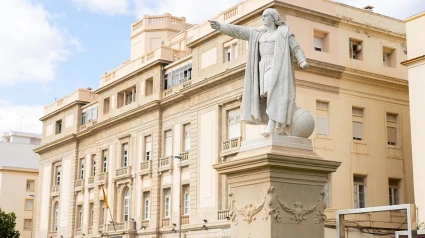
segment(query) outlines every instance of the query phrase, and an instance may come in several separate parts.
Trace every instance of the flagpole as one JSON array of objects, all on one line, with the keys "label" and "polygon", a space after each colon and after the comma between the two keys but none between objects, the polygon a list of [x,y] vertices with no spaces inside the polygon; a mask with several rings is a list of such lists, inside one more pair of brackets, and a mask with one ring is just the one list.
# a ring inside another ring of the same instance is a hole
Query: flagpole
[{"label": "flagpole", "polygon": [[114,231],[116,231],[115,224],[113,220],[111,210],[108,208],[112,222],[114,229]]},{"label": "flagpole", "polygon": [[104,197],[104,202],[106,207],[109,211],[111,220],[114,228],[114,232],[115,230],[116,232],[115,223],[113,220],[112,214],[110,208],[109,210],[109,205],[106,194],[105,195],[104,187],[103,183],[101,184]]}]

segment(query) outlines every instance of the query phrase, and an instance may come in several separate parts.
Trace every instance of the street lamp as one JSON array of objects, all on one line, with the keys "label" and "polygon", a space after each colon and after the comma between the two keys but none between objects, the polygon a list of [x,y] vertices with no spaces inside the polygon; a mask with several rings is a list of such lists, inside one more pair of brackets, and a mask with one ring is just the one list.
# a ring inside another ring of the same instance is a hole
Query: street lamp
[{"label": "street lamp", "polygon": [[182,198],[182,187],[181,172],[182,174],[181,167],[181,163],[182,157],[180,156],[175,156],[173,157],[179,160],[179,238],[181,238],[181,226],[182,220],[181,216],[182,206],[181,202]]}]

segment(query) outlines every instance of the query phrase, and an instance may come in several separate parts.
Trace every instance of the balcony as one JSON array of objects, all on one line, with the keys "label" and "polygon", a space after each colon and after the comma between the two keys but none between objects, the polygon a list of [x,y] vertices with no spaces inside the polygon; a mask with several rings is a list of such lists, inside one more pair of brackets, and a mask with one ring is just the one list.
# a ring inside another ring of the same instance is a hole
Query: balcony
[{"label": "balcony", "polygon": [[77,228],[75,234],[78,236],[82,235],[81,228]]},{"label": "balcony", "polygon": [[182,215],[181,218],[182,225],[186,225],[189,224],[189,215]]},{"label": "balcony", "polygon": [[169,227],[170,225],[170,218],[162,218],[161,223],[161,227]]},{"label": "balcony", "polygon": [[222,220],[230,220],[228,219],[230,216],[230,210],[228,209],[224,209],[226,210],[218,210],[218,215],[217,220],[221,221]]},{"label": "balcony", "polygon": [[136,229],[136,222],[130,221],[128,222],[116,222],[113,224],[107,224],[106,226],[106,230],[105,232],[125,231],[135,231]]},{"label": "balcony", "polygon": [[98,228],[98,233],[103,233],[104,227],[104,225],[99,225]]},{"label": "balcony", "polygon": [[89,177],[88,180],[88,185],[90,185],[94,184],[95,177],[93,176],[94,177]]},{"label": "balcony", "polygon": [[223,157],[238,153],[241,145],[241,137],[237,137],[222,141],[222,150],[220,155]]},{"label": "balcony", "polygon": [[81,180],[77,180],[75,183],[75,186],[74,190],[76,191],[80,191],[84,190],[84,180],[80,179]]},{"label": "balcony", "polygon": [[149,220],[143,220],[142,223],[142,227],[146,228],[144,229],[149,228]]},{"label": "balcony", "polygon": [[189,151],[187,151],[179,153],[179,156],[181,156],[181,163],[183,164],[185,164],[189,163]]},{"label": "balcony", "polygon": [[53,186],[52,187],[51,192],[51,196],[59,196],[60,192],[60,185],[55,185]]},{"label": "balcony", "polygon": [[145,161],[141,163],[141,168],[140,166],[141,171],[140,173],[141,175],[150,174],[152,173],[152,162],[150,159],[149,161]]},{"label": "balcony", "polygon": [[88,234],[93,234],[93,227],[88,227]]},{"label": "balcony", "polygon": [[97,176],[97,183],[106,184],[107,184],[108,180],[108,173],[106,172],[107,173],[102,173]]},{"label": "balcony", "polygon": [[160,159],[159,167],[159,171],[164,171],[168,170],[172,171],[173,167],[173,156],[166,156],[168,157],[164,157]]},{"label": "balcony", "polygon": [[128,167],[124,167],[116,170],[116,175],[117,179],[119,177],[126,177],[131,175],[131,166],[126,166]]},{"label": "balcony", "polygon": [[82,131],[96,124],[97,122],[97,120],[93,120],[93,121],[88,122],[85,124],[80,126],[80,130],[78,131]]}]

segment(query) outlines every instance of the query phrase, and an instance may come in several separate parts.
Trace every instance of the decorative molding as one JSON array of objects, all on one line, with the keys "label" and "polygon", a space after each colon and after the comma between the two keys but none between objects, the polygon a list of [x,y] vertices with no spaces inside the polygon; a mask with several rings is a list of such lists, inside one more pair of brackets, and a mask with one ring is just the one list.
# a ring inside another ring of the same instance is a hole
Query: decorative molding
[{"label": "decorative molding", "polygon": [[317,200],[316,204],[309,207],[305,208],[303,203],[297,201],[292,205],[286,205],[280,201],[274,191],[275,189],[272,185],[267,191],[267,193],[263,201],[259,206],[253,206],[252,202],[240,208],[235,205],[235,200],[232,193],[229,194],[231,201],[229,209],[229,215],[231,222],[235,225],[239,224],[236,218],[238,213],[243,216],[243,221],[245,221],[249,224],[256,219],[256,215],[261,212],[264,207],[264,215],[262,219],[264,221],[268,220],[269,214],[276,222],[282,223],[282,216],[280,216],[280,211],[283,211],[289,214],[291,214],[290,219],[296,222],[299,224],[303,221],[307,220],[306,215],[307,215],[316,211],[315,224],[323,223],[327,218],[323,211],[326,207],[324,200],[325,193],[322,191],[320,196]]}]

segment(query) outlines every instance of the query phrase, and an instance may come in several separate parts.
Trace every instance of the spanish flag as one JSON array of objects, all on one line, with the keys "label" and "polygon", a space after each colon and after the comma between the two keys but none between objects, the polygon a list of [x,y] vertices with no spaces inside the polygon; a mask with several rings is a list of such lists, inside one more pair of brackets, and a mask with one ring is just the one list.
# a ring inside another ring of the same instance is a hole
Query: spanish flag
[{"label": "spanish flag", "polygon": [[104,190],[104,188],[102,185],[102,189],[104,198],[104,202],[107,209],[109,209],[109,206],[106,194]]}]

